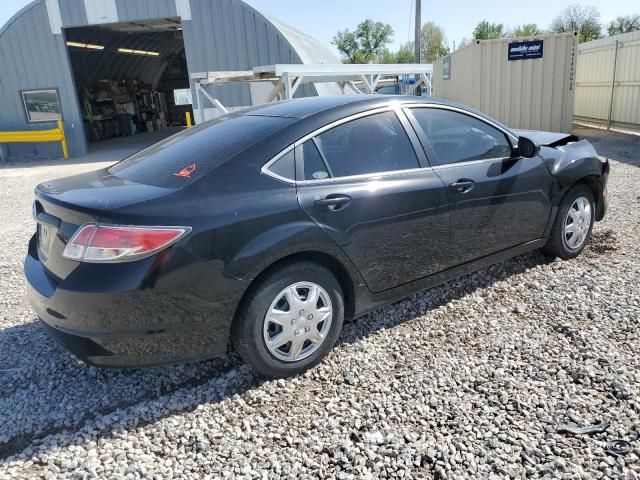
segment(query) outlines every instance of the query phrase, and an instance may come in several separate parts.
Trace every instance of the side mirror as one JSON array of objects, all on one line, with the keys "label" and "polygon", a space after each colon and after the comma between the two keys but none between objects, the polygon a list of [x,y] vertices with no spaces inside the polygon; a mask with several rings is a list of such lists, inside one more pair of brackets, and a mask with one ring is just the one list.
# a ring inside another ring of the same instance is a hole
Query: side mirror
[{"label": "side mirror", "polygon": [[531,158],[535,157],[539,154],[541,146],[529,138],[523,137],[519,137],[518,146],[517,148],[518,154],[525,158]]}]

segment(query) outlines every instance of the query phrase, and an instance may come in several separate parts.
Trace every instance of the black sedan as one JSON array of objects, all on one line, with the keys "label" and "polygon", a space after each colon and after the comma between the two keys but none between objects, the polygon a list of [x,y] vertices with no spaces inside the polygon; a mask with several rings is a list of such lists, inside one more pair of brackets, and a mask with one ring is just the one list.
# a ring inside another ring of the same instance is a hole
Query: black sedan
[{"label": "black sedan", "polygon": [[25,261],[30,303],[52,336],[87,363],[108,367],[135,367],[205,359],[226,353],[231,338],[236,351],[260,373],[276,377],[296,374],[319,362],[337,341],[343,322],[442,282],[524,252],[540,248],[549,255],[567,259],[577,257],[588,242],[594,222],[605,217],[608,162],[600,160],[590,143],[570,135],[512,130],[478,112],[448,102],[411,97],[357,96],[303,99],[267,105],[223,117],[187,130],[105,169],[38,185],[33,210],[38,225]]}]

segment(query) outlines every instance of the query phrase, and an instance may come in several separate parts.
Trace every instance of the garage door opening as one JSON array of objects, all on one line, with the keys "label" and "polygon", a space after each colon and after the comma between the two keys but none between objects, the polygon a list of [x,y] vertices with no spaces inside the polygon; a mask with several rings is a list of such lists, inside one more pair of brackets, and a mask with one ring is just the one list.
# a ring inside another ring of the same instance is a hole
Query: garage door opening
[{"label": "garage door opening", "polygon": [[65,34],[86,135],[91,150],[103,149],[110,144],[119,149],[130,147],[132,153],[175,133],[186,126],[187,111],[192,117],[191,95],[182,28],[180,18],[166,18],[157,20],[111,24],[99,26],[66,29]]}]

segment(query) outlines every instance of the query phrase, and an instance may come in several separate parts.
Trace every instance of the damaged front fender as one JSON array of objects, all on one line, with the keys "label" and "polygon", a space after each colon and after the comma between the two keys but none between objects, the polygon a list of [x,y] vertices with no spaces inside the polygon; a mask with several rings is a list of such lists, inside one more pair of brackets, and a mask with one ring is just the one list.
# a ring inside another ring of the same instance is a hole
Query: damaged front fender
[{"label": "damaged front fender", "polygon": [[609,170],[609,162],[600,158],[591,143],[586,140],[581,140],[554,147],[542,147],[540,154],[544,160],[550,172],[555,177],[554,188],[552,198],[554,205],[558,205],[569,188],[580,182],[587,184],[592,190],[596,204],[596,220],[601,220],[604,216],[606,208],[606,186]]}]

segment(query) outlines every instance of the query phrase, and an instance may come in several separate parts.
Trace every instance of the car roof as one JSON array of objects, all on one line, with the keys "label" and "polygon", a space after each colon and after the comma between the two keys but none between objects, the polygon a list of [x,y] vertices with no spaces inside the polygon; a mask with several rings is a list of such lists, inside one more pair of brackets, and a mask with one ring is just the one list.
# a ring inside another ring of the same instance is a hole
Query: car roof
[{"label": "car roof", "polygon": [[244,110],[241,115],[276,117],[299,119],[305,119],[316,115],[347,110],[351,113],[355,111],[364,111],[388,105],[389,103],[396,102],[404,104],[439,105],[453,107],[478,115],[487,119],[513,134],[511,129],[492,118],[468,106],[444,99],[428,97],[401,95],[377,95],[363,94],[359,95],[309,97],[270,103]]},{"label": "car roof", "polygon": [[252,108],[242,113],[246,115],[284,117],[302,119],[318,113],[347,106],[361,106],[363,110],[395,101],[404,103],[439,104],[459,107],[460,108],[469,109],[468,107],[442,99],[402,95],[362,95],[326,96],[309,97],[266,104]]}]

